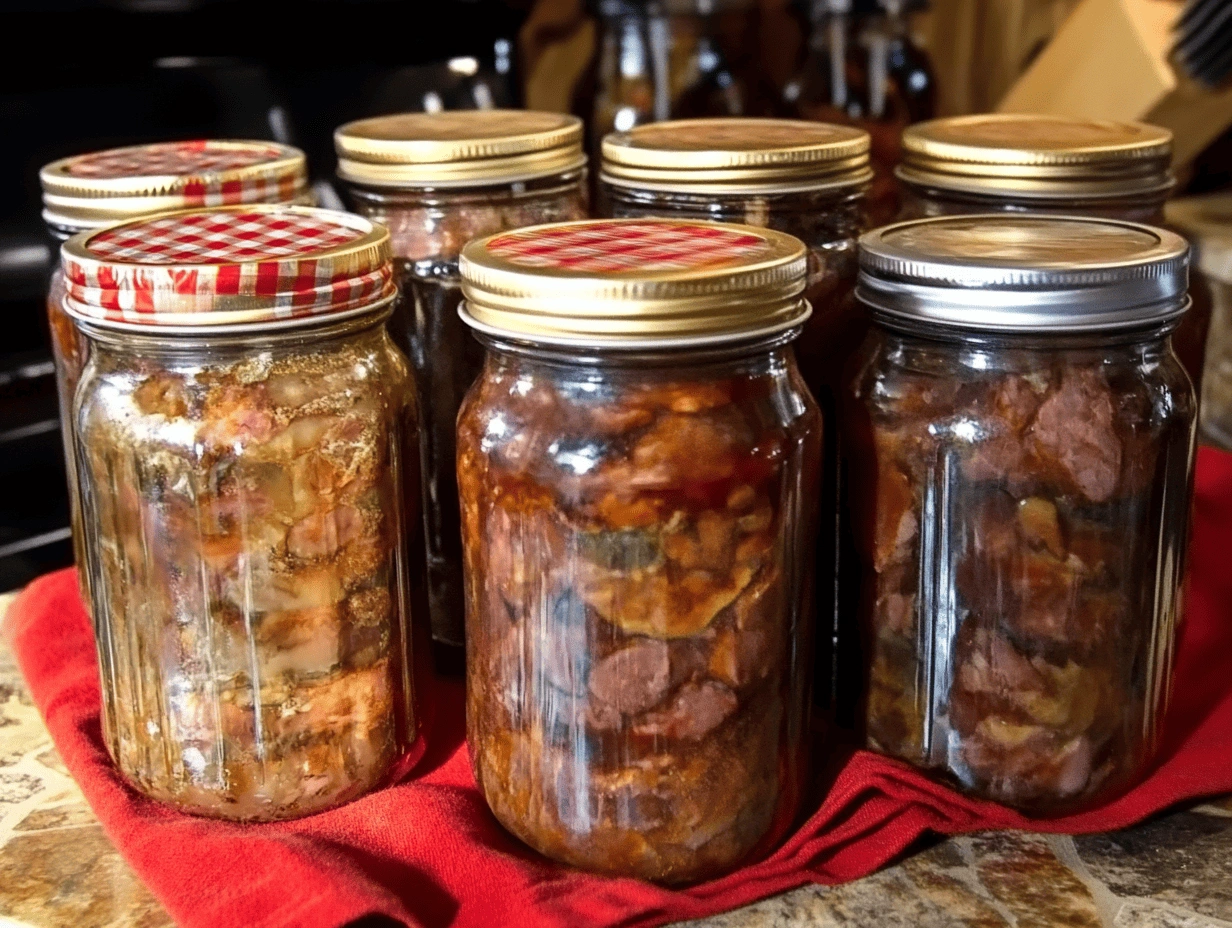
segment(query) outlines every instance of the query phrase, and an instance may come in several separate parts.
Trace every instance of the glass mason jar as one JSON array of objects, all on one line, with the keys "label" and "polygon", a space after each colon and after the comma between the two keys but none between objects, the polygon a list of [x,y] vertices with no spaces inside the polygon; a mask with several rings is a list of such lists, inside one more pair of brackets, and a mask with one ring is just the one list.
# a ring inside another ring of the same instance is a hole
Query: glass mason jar
[{"label": "glass mason jar", "polygon": [[391,326],[396,342],[406,351],[414,366],[422,409],[423,512],[425,521],[429,604],[433,639],[450,647],[463,645],[464,617],[459,510],[455,470],[455,427],[461,401],[480,370],[484,352],[457,316],[461,295],[457,264],[460,251],[468,240],[501,231],[541,223],[581,219],[586,216],[586,182],[581,123],[575,117],[539,112],[490,110],[407,114],[367,119],[345,125],[335,132],[340,178],[347,183],[354,211],[389,227],[401,297]]},{"label": "glass mason jar", "polygon": [[[1141,123],[1124,123],[1055,116],[1012,114],[986,114],[933,120],[908,127],[903,134],[903,160],[896,173],[904,189],[904,203],[899,219],[995,212],[1028,212],[1108,218],[1167,227],[1163,206],[1176,185],[1171,171],[1172,133],[1166,129]],[[1200,393],[1207,335],[1211,318],[1211,296],[1203,282],[1194,278],[1190,288],[1192,306],[1172,335],[1173,346]]]},{"label": "glass mason jar", "polygon": [[730,225],[630,220],[545,226],[476,241],[463,250],[464,317],[487,344],[487,360],[459,415],[459,470],[467,587],[468,738],[476,781],[497,818],[513,833],[545,855],[587,869],[675,884],[713,877],[776,844],[795,817],[801,794],[811,616],[811,563],[822,422],[788,348],[809,310],[802,300],[806,250],[788,235]]},{"label": "glass mason jar", "polygon": [[[299,149],[264,141],[188,141],[141,145],[106,150],[61,159],[44,166],[40,172],[44,206],[43,216],[51,236],[59,244],[74,234],[124,220],[174,209],[245,203],[308,202],[306,159]],[[83,602],[90,603],[87,581],[76,474],[76,458],[72,411],[73,397],[88,357],[88,342],[64,310],[65,283],[58,264],[49,281],[47,307],[67,473],[73,546]]]},{"label": "glass mason jar", "polygon": [[416,733],[408,635],[414,571],[407,548],[418,532],[417,494],[403,491],[417,470],[416,402],[409,368],[383,327],[395,295],[387,231],[351,214],[291,206],[254,206],[169,214],[78,235],[63,246],[68,310],[94,346],[77,392],[78,468],[102,684],[104,737],[119,770],[139,791],[192,813],[239,820],[290,819],[349,801],[405,770]]},{"label": "glass mason jar", "polygon": [[841,584],[843,555],[851,556],[843,505],[838,397],[844,382],[843,373],[867,333],[867,317],[853,297],[857,269],[856,241],[867,226],[864,198],[871,178],[868,133],[858,129],[804,121],[727,118],[656,123],[609,135],[602,145],[601,202],[604,213],[618,218],[658,217],[733,222],[779,230],[801,239],[809,249],[807,299],[814,310],[793,348],[806,383],[823,409],[826,429],[822,493],[836,522],[824,523],[818,549],[819,618],[825,631],[818,637],[819,703],[835,708],[840,721],[849,721],[853,711],[837,707],[835,689],[858,686],[857,664],[839,661],[845,622],[855,610],[855,587]]},{"label": "glass mason jar", "polygon": [[851,393],[853,441],[866,465],[853,474],[853,503],[864,561],[863,612],[869,674],[865,720],[868,746],[916,765],[965,791],[1043,816],[1089,809],[1132,785],[1152,756],[1169,692],[1191,497],[1196,405],[1192,386],[1170,345],[1170,333],[1186,308],[1187,244],[1174,233],[1142,225],[1089,219],[982,216],[909,221],[864,235],[859,294],[877,321]]}]

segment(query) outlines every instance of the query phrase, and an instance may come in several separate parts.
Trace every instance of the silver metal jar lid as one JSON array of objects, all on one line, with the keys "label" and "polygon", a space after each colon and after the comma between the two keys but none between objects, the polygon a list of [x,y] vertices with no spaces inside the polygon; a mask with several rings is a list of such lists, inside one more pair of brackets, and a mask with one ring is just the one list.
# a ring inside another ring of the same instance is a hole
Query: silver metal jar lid
[{"label": "silver metal jar lid", "polygon": [[1165,323],[1180,316],[1187,308],[1189,246],[1183,237],[1165,230],[1136,223],[1081,217],[990,214],[944,217],[903,222],[873,230],[860,238],[860,269],[857,297],[884,318],[969,330],[999,332],[1073,332],[1122,330]]}]

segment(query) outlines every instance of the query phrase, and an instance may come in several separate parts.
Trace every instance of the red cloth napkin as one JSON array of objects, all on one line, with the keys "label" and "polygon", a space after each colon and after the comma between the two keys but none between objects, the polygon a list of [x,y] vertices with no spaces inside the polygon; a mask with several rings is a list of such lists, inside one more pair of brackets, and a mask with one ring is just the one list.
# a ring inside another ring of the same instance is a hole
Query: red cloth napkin
[{"label": "red cloth napkin", "polygon": [[713,882],[674,892],[633,880],[593,877],[549,863],[501,831],[473,783],[463,738],[462,693],[457,683],[438,683],[428,695],[440,707],[415,778],[330,812],[286,824],[245,826],[193,818],[149,802],[124,785],[111,766],[100,735],[99,690],[91,633],[69,570],[35,581],[12,606],[7,623],[15,653],[58,749],[114,843],[181,925],[192,926],[331,926],[378,912],[410,925],[508,926],[651,925],[717,913],[808,882],[831,883],[854,879],[881,867],[927,831],[948,834],[1001,827],[1076,833],[1120,828],[1182,800],[1232,791],[1232,574],[1225,561],[1232,544],[1232,456],[1203,448],[1199,457],[1191,585],[1163,754],[1149,778],[1136,789],[1098,811],[1058,820],[1034,821],[994,804],[973,801],[931,783],[901,764],[860,751],[845,762],[822,806],[771,858]]}]

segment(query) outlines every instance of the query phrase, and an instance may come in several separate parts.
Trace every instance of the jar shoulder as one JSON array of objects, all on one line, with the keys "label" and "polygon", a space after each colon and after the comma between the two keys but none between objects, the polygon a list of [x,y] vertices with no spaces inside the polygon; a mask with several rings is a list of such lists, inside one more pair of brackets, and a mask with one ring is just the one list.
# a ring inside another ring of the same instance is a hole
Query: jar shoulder
[{"label": "jar shoulder", "polygon": [[684,459],[739,446],[751,451],[762,440],[811,443],[820,432],[820,411],[792,363],[774,371],[754,375],[732,371],[689,372],[687,367],[675,370],[566,371],[488,364],[470,391],[459,415],[460,437],[474,440],[483,451],[503,456],[503,448],[519,446],[518,455],[534,456],[564,469],[587,473],[604,462],[668,452],[669,444]]},{"label": "jar shoulder", "polygon": [[847,242],[852,244],[870,226],[864,193],[801,193],[776,195],[740,194],[706,196],[678,191],[639,190],[606,185],[600,200],[601,211],[615,218],[668,218],[726,222],[769,228],[796,236],[812,248]]},{"label": "jar shoulder", "polygon": [[584,219],[588,214],[587,190],[583,179],[574,179],[553,186],[520,190],[511,186],[480,192],[393,193],[387,196],[354,196],[351,201],[355,211],[386,226],[390,232],[394,258],[412,262],[437,259],[455,262],[463,246],[472,239],[526,226]]},{"label": "jar shoulder", "polygon": [[205,454],[211,445],[226,445],[234,455],[265,443],[300,420],[313,419],[325,422],[360,417],[383,423],[414,423],[416,390],[405,358],[381,327],[355,336],[325,344],[301,343],[250,350],[212,349],[207,342],[196,348],[166,351],[145,351],[122,345],[101,345],[93,352],[78,392],[77,421],[84,434],[140,447],[145,444],[180,446],[185,453]]},{"label": "jar shoulder", "polygon": [[856,407],[851,429],[876,463],[898,469],[911,482],[928,482],[940,461],[954,459],[963,480],[1004,482],[1017,497],[1037,492],[1072,497],[1087,506],[1142,493],[1168,478],[1191,441],[1196,407],[1192,383],[1165,340],[1148,345],[1063,350],[992,348],[920,342],[875,333],[865,347],[864,364],[850,387]]}]

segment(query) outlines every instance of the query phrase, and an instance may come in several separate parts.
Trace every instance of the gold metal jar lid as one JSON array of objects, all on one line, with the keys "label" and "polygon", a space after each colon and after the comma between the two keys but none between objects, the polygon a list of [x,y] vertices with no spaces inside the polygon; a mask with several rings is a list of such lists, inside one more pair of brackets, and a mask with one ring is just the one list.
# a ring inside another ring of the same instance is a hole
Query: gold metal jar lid
[{"label": "gold metal jar lid", "polygon": [[711,118],[651,123],[607,135],[602,142],[602,179],[609,184],[653,190],[724,194],[785,192],[861,185],[872,179],[869,133],[852,127],[797,120],[750,118]]},{"label": "gold metal jar lid", "polygon": [[78,231],[171,210],[244,204],[305,202],[309,195],[305,154],[297,148],[266,141],[191,140],[122,147],[60,159],[40,170],[45,220],[54,227]]},{"label": "gold metal jar lid", "polygon": [[339,158],[338,176],[346,182],[375,187],[467,187],[509,183],[575,170],[585,165],[582,124],[576,117],[555,113],[513,110],[474,110],[433,113],[409,113],[363,119],[346,124],[335,130],[335,147]]},{"label": "gold metal jar lid", "polygon": [[537,343],[621,348],[662,347],[741,340],[799,326],[811,311],[802,297],[806,275],[806,247],[796,238],[773,230],[710,222],[628,219],[557,223],[504,232],[468,243],[461,253],[460,266],[465,304],[460,314],[471,327],[492,335]]},{"label": "gold metal jar lid", "polygon": [[1079,198],[1105,198],[1165,194],[1175,183],[1169,169],[1172,147],[1171,131],[1143,123],[1115,122],[1056,116],[1006,113],[954,117],[921,122],[904,129],[902,162],[895,173],[905,183],[947,191],[1044,199]]}]

